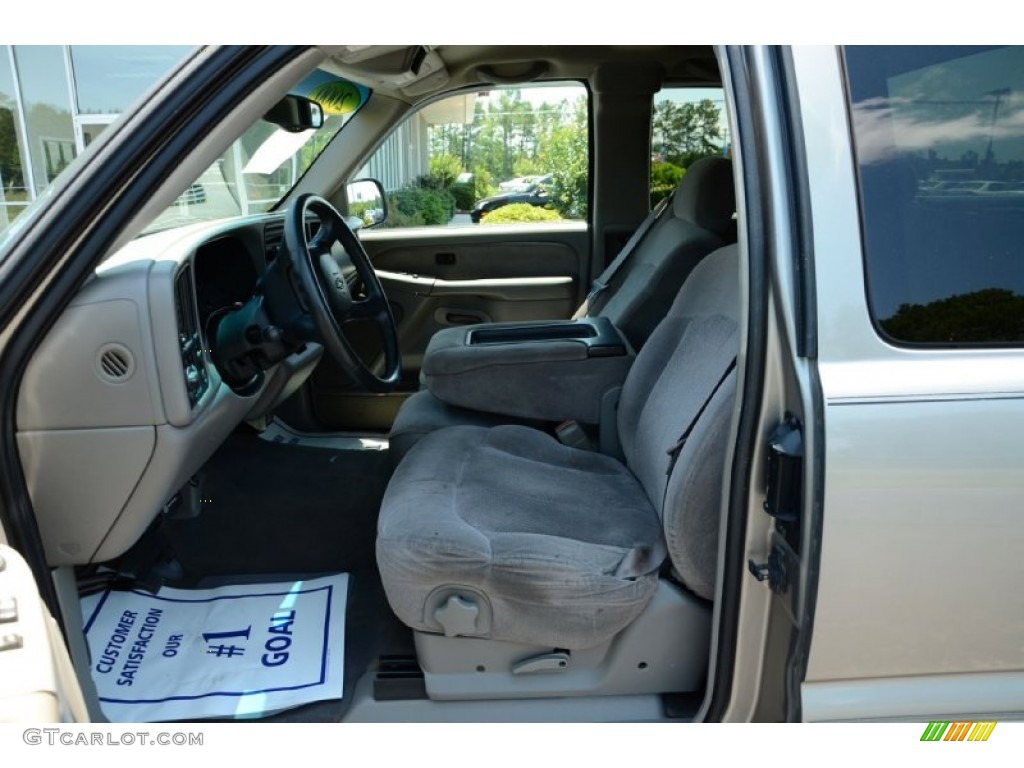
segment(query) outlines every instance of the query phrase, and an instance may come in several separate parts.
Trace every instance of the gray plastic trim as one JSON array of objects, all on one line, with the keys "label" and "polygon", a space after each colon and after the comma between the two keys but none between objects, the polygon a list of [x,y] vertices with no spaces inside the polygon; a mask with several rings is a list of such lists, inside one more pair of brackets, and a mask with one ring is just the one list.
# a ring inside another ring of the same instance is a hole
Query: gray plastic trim
[{"label": "gray plastic trim", "polygon": [[91,672],[91,659],[84,632],[84,621],[81,610],[76,577],[72,567],[64,566],[53,570],[53,580],[59,599],[63,624],[66,630],[66,638],[69,652],[91,723],[104,723],[108,721],[101,709],[95,684]]},{"label": "gray plastic trim", "polygon": [[[252,408],[254,397],[239,397],[224,385],[216,389],[211,381],[212,399],[202,417],[183,429],[167,424],[156,427],[156,444],[149,464],[139,478],[135,489],[92,557],[92,562],[101,562],[120,555],[135,543],[166,502],[210,457]],[[111,464],[103,477],[117,476],[118,467]]]},{"label": "gray plastic trim", "polygon": [[36,514],[48,564],[53,565],[81,564],[89,561],[117,520],[154,453],[156,438],[153,425],[107,429],[52,430],[17,433],[17,442],[29,492]]},{"label": "gray plastic trim", "polygon": [[408,700],[376,701],[373,696],[374,671],[370,671],[359,680],[354,693],[352,705],[343,719],[344,722],[402,723],[419,722],[501,723],[576,722],[586,723],[605,722],[661,722],[665,720],[663,704],[659,695],[578,697],[570,698],[522,699],[483,701],[433,701],[428,699]]},{"label": "gray plastic trim", "polygon": [[[18,400],[18,449],[50,566],[104,561],[119,555],[132,546],[169,499],[191,477],[257,403],[260,393],[242,398],[223,385],[214,367],[208,363],[209,388],[194,408],[190,407],[184,380],[174,301],[175,276],[190,265],[195,248],[228,232],[238,232],[248,224],[261,227],[268,217],[260,216],[224,224],[206,224],[153,235],[132,242],[103,263],[47,335],[26,370]],[[97,371],[97,355],[110,345],[125,347],[135,359],[135,369],[121,381],[110,382]]]},{"label": "gray plastic trim", "polygon": [[555,671],[520,674],[513,673],[523,662],[555,652],[552,647],[532,646],[468,637],[450,637],[414,631],[418,660],[423,670],[428,694],[433,700],[457,700],[629,695],[696,691],[706,675],[710,633],[711,606],[663,579],[654,597],[639,617],[611,641],[589,649],[571,652],[568,665]]},{"label": "gray plastic trim", "polygon": [[[163,421],[157,371],[153,361],[144,301],[138,301],[139,276],[115,277],[115,291],[103,291],[107,295],[124,297],[88,299],[101,292],[87,288],[83,300],[68,307],[47,336],[27,367],[18,402],[17,421],[19,429],[27,431],[153,425]],[[98,355],[113,344],[127,348],[135,360],[134,371],[123,381],[114,382],[102,376],[97,365]]]}]

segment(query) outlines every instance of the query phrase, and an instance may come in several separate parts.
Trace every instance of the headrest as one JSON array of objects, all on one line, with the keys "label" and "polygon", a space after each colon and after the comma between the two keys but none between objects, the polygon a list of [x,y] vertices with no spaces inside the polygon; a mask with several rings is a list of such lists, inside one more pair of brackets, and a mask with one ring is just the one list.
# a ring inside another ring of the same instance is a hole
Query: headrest
[{"label": "headrest", "polygon": [[728,240],[735,229],[733,218],[736,208],[732,161],[723,157],[709,157],[698,160],[687,169],[674,195],[673,210],[675,216],[693,223],[702,228],[713,232]]},{"label": "headrest", "polygon": [[740,313],[739,284],[740,276],[740,257],[738,244],[731,244],[715,251],[703,258],[687,277],[668,314],[675,317],[694,317],[710,315],[721,315],[738,321]]}]

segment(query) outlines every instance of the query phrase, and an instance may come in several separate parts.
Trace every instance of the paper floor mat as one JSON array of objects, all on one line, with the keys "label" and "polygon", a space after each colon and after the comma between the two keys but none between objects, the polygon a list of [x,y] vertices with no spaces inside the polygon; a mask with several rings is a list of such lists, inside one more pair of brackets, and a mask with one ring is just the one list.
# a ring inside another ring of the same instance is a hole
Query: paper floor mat
[{"label": "paper floor mat", "polygon": [[315,701],[342,698],[347,573],[310,580],[192,590],[162,588],[155,596],[141,591],[110,591],[83,598],[81,602],[91,660],[91,670],[104,714],[113,722],[148,722],[207,718],[254,717]]}]

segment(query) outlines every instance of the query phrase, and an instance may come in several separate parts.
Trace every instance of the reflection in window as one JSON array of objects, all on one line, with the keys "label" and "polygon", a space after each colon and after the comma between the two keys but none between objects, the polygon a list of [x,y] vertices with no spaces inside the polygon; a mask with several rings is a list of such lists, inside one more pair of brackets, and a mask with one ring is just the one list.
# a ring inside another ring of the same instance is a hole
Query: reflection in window
[{"label": "reflection in window", "polygon": [[[74,157],[74,134],[67,75],[64,64],[63,52],[60,46],[13,46],[17,65],[29,136],[33,137],[29,144],[36,191],[41,192],[56,176],[50,172],[59,166],[68,151]],[[70,142],[69,150],[59,149],[60,142]]]},{"label": "reflection in window", "polygon": [[120,114],[187,55],[191,48],[187,46],[80,46],[70,46],[77,93],[78,111],[83,114]]},{"label": "reflection in window", "polygon": [[27,188],[22,155],[24,148],[23,139],[20,135],[19,116],[14,79],[5,49],[0,48],[0,229],[6,227],[24,208],[31,199]]},{"label": "reflection in window", "polygon": [[43,150],[45,161],[46,178],[48,182],[52,182],[75,158],[75,144],[72,140],[39,137]]},{"label": "reflection in window", "polygon": [[860,171],[868,284],[872,310],[885,334],[902,341],[951,344],[1024,342],[1024,48],[882,47],[869,49],[855,47],[846,49],[856,150]]}]

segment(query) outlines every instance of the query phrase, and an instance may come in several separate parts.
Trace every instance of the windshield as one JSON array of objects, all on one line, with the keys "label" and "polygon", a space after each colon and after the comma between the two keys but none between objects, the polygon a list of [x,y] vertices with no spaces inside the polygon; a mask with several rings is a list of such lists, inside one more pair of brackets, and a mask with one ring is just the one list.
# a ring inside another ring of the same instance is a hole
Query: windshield
[{"label": "windshield", "polygon": [[318,69],[289,92],[317,101],[325,113],[321,128],[292,133],[263,119],[253,125],[216,161],[210,166],[161,214],[144,230],[144,234],[192,223],[269,211],[283,199],[339,131],[365,102],[371,93],[367,88]]},{"label": "windshield", "polygon": [[[30,220],[36,202],[53,195],[57,178],[80,161],[80,156],[166,71],[188,51],[187,47],[149,46],[0,46],[0,245]],[[145,233],[187,224],[271,210],[283,199],[339,131],[369,98],[370,90],[318,69],[299,82],[290,93],[319,102],[325,119],[319,129],[294,133],[265,120],[257,120],[222,156],[184,189],[172,205],[151,223]]]}]

